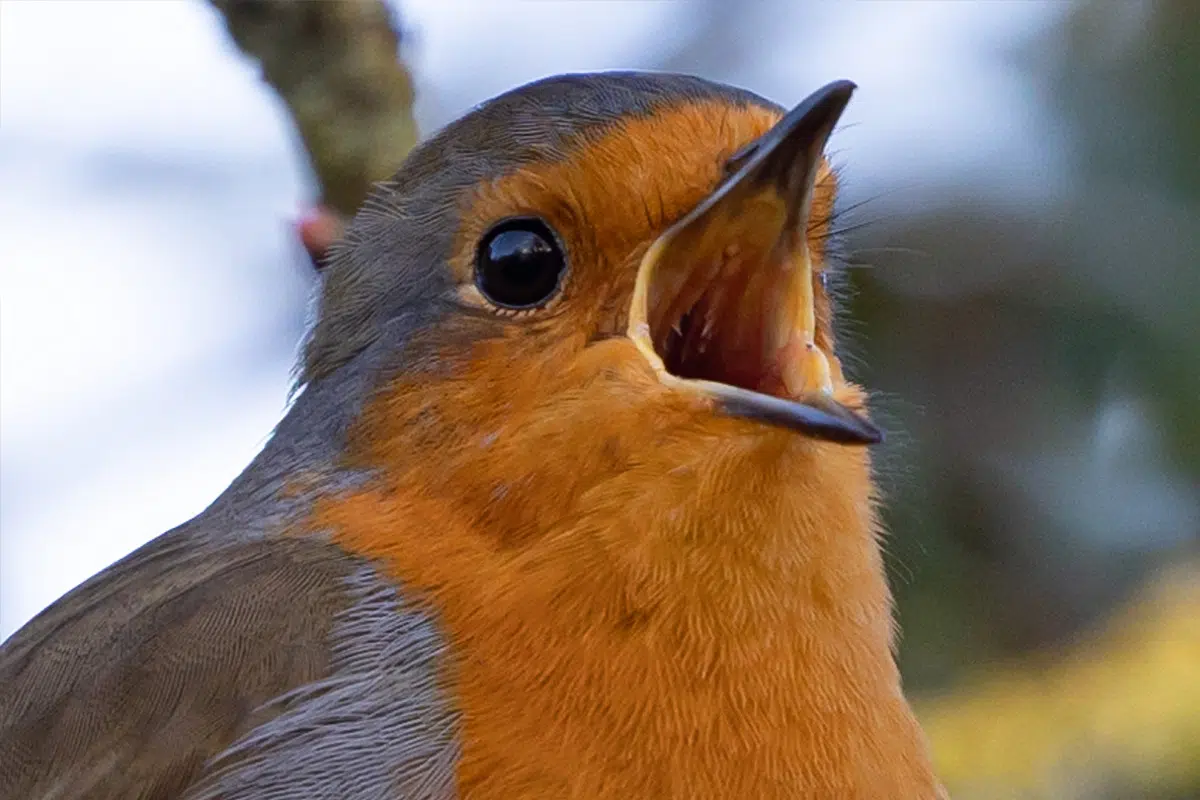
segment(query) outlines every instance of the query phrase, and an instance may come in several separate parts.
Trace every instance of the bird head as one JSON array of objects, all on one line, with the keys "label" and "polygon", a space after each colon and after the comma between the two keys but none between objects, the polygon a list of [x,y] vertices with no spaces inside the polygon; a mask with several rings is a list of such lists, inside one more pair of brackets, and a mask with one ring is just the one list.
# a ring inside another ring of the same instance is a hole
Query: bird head
[{"label": "bird head", "polygon": [[637,72],[551,78],[516,89],[480,106],[418,147],[397,174],[372,195],[331,254],[319,321],[307,346],[304,379],[316,384],[363,360],[371,364],[368,396],[353,451],[369,466],[421,465],[421,478],[476,492],[479,517],[525,486],[556,503],[671,448],[680,460],[732,453],[761,460],[786,451],[859,451],[882,436],[864,415],[864,392],[844,379],[835,351],[830,299],[825,291],[826,246],[836,184],[822,150],[855,86],[845,80],[826,85],[788,112],[751,93],[689,77]]}]

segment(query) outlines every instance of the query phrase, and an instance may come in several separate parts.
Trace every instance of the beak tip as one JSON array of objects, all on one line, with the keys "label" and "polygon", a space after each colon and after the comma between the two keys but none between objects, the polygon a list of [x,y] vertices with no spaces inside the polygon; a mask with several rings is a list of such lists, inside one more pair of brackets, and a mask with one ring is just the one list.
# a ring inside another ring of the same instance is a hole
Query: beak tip
[{"label": "beak tip", "polygon": [[848,79],[839,79],[828,84],[823,91],[843,95],[848,98],[857,90],[858,86],[856,82]]},{"label": "beak tip", "polygon": [[885,439],[884,430],[861,414],[827,397],[810,401],[811,406],[822,411],[828,416],[830,423],[824,432],[824,438],[844,444],[855,445],[875,445],[883,443]]},{"label": "beak tip", "polygon": [[863,431],[864,435],[862,443],[866,445],[876,445],[885,443],[886,439],[886,434],[881,428],[871,423],[865,423]]},{"label": "beak tip", "polygon": [[842,113],[848,105],[854,93],[858,88],[856,83],[850,80],[842,79],[830,83],[813,93],[809,98],[815,101],[813,105],[824,105],[828,110],[829,116],[836,120]]},{"label": "beak tip", "polygon": [[883,430],[865,418],[844,408],[826,409],[833,420],[832,424],[827,424],[812,432],[818,438],[844,445],[872,446],[882,444],[886,438]]}]

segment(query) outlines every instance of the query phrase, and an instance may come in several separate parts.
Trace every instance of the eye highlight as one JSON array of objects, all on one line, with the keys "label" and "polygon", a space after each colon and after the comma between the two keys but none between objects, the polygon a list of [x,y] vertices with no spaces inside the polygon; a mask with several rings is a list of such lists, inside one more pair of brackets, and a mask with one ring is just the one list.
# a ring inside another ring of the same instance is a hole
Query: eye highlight
[{"label": "eye highlight", "polygon": [[567,266],[565,255],[556,235],[544,221],[536,217],[515,217],[498,222],[482,237],[477,248],[475,264],[475,284],[483,296],[498,307],[509,310],[529,310],[543,307],[560,291]]}]

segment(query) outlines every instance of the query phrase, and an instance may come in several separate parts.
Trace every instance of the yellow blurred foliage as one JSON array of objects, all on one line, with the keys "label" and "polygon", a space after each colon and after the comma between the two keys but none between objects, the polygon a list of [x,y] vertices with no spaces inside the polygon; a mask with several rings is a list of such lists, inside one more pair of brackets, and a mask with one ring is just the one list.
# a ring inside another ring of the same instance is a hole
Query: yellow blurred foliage
[{"label": "yellow blurred foliage", "polygon": [[917,701],[917,709],[930,739],[938,769],[952,796],[960,800],[990,800],[994,798],[1126,798],[1200,795],[1200,562],[1192,562],[1158,575],[1098,633],[1059,652],[1043,654],[1020,663],[998,666],[975,674],[950,693]]}]

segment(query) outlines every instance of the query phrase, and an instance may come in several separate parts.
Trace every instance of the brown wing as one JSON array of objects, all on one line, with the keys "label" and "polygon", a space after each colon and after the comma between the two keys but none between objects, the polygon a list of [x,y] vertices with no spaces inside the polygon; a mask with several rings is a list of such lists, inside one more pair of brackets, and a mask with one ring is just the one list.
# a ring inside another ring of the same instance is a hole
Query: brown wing
[{"label": "brown wing", "polygon": [[241,737],[284,711],[272,699],[328,677],[334,660],[330,634],[337,615],[353,603],[348,580],[361,565],[332,546],[311,540],[251,540],[218,544],[185,526],[159,538],[63,597],[0,647],[0,798],[175,798],[196,781],[209,761]]}]

